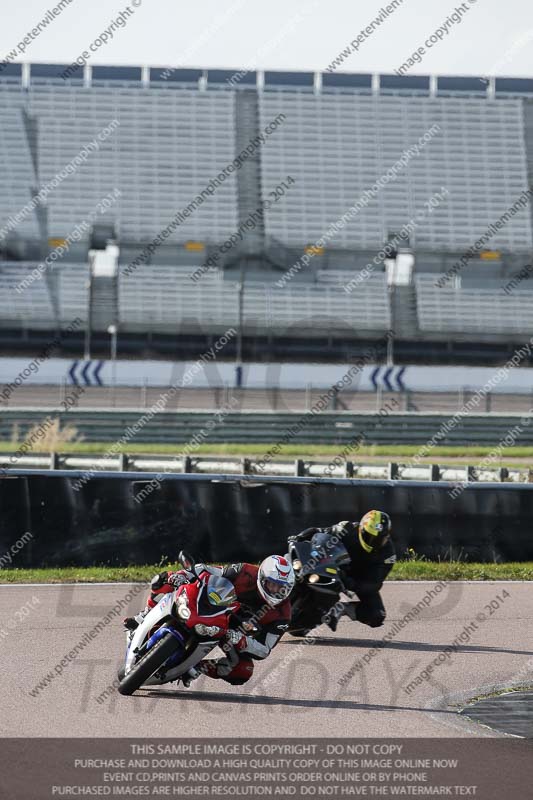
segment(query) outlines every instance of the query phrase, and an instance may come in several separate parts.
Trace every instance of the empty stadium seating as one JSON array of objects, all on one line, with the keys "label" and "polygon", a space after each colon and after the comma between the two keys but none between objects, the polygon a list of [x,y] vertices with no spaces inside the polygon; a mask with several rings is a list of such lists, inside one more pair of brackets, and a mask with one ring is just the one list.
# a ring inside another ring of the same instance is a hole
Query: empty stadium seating
[{"label": "empty stadium seating", "polygon": [[[27,145],[19,130],[23,107],[39,120],[38,159],[41,186],[50,181],[115,119],[121,124],[108,136],[77,170],[62,181],[48,196],[49,228],[51,236],[65,236],[80,222],[87,219],[105,195],[117,188],[123,193],[108,214],[111,219],[118,221],[120,236],[133,241],[149,241],[172,220],[177,212],[188,205],[234,157],[234,95],[230,92],[168,92],[117,87],[95,86],[87,90],[74,86],[39,83],[23,94],[17,86],[0,82],[0,104],[18,131],[0,145],[2,164],[12,161],[19,166],[12,171],[11,180],[15,191],[4,200],[6,207],[0,205],[1,218],[17,211],[29,198],[28,186],[36,183],[30,174],[31,162]],[[222,240],[238,227],[235,176],[231,174],[204,203],[171,234],[168,241],[184,241],[191,238]]]},{"label": "empty stadium seating", "polygon": [[436,286],[436,279],[434,275],[421,275],[416,278],[417,309],[418,323],[422,332],[435,332],[448,334],[469,333],[483,336],[487,334],[497,334],[510,335],[514,334],[529,335],[533,334],[533,293],[529,291],[516,291],[511,295],[506,295],[501,286],[492,288],[454,288]]},{"label": "empty stadium seating", "polygon": [[[438,274],[422,274],[415,276],[413,287],[405,287],[416,299],[414,329],[407,325],[407,319],[394,317],[384,274],[375,274],[363,279],[349,295],[342,289],[357,273],[342,271],[318,272],[315,282],[290,281],[284,288],[249,277],[245,284],[243,326],[245,335],[303,338],[343,335],[353,339],[380,334],[395,327],[395,338],[442,338],[457,341],[483,339],[491,335],[518,341],[533,334],[533,288],[525,280],[506,295],[503,282],[486,282],[484,287],[465,284],[455,289],[452,282],[443,287],[436,285]],[[118,305],[118,324],[122,333],[158,334],[221,333],[239,325],[239,303],[237,277],[211,270],[195,282],[190,277],[196,268],[156,265],[147,265],[119,278]],[[77,264],[64,263],[48,269],[44,277],[21,285],[38,264],[34,263],[0,263],[0,327],[42,330],[67,327],[77,316],[85,323],[88,315],[88,274]]]},{"label": "empty stadium seating", "polygon": [[[77,169],[51,190],[46,200],[47,228],[34,209],[25,213],[13,232],[34,247],[6,250],[3,258],[24,257],[24,263],[0,262],[0,327],[42,329],[66,325],[75,317],[88,318],[87,241],[75,244],[65,259],[20,293],[14,289],[34,267],[45,231],[49,237],[65,237],[83,220],[116,222],[123,265],[133,263],[144,247],[232,161],[243,146],[281,114],[284,120],[265,141],[253,169],[228,176],[198,208],[182,221],[146,263],[119,277],[117,296],[110,299],[110,313],[116,312],[121,332],[136,334],[224,331],[239,324],[238,257],[248,257],[243,317],[245,334],[317,338],[328,334],[355,338],[376,335],[396,325],[396,337],[456,340],[470,336],[519,337],[532,331],[531,290],[526,281],[507,296],[501,285],[528,262],[533,244],[531,206],[517,212],[489,238],[494,260],[472,259],[461,276],[461,288],[435,286],[437,278],[517,201],[530,182],[533,165],[533,83],[516,81],[480,83],[478,79],[443,78],[436,81],[407,75],[403,79],[268,72],[260,78],[252,72],[233,88],[227,82],[233,73],[197,70],[174,70],[167,80],[161,70],[101,68],[65,83],[50,66],[40,65],[28,83],[8,72],[0,74],[0,164],[5,188],[0,194],[0,242],[3,226],[92,141],[98,146]],[[343,289],[373,258],[390,236],[415,219],[410,238],[416,257],[414,284],[389,295],[382,260],[373,264],[373,274],[348,294]],[[433,126],[434,133],[422,148],[355,218],[339,229],[308,267],[300,269],[283,286],[275,281],[335,222]],[[271,204],[250,248],[239,241],[221,261],[226,271],[209,271],[196,282],[189,277],[252,214],[261,200],[290,175],[294,180],[281,199]],[[99,200],[119,188],[122,195],[105,214],[94,216]],[[433,210],[426,207],[427,200],[445,187],[449,195]],[[203,243],[190,252],[184,244],[191,240]]]},{"label": "empty stadium seating", "polygon": [[59,318],[62,324],[67,324],[77,317],[83,320],[87,320],[88,306],[88,274],[86,270],[82,270],[78,264],[63,264],[61,267],[56,269],[53,274],[57,274],[58,278],[57,299],[58,304]]},{"label": "empty stadium seating", "polygon": [[[259,95],[262,124],[281,113],[287,115],[283,125],[265,144],[263,154],[263,184],[270,188],[289,174],[296,180],[287,198],[268,209],[266,231],[289,245],[314,241],[393,165],[404,151],[415,144],[435,123],[441,129],[380,194],[337,234],[333,244],[347,248],[381,247],[390,232],[398,231],[412,218],[418,223],[410,242],[416,246],[433,248],[469,246],[512,205],[528,185],[521,101],[508,99],[492,102],[476,99],[343,95],[269,91]],[[509,249],[532,247],[530,214],[527,208],[515,215],[495,236],[490,244]],[[429,214],[424,203],[444,186],[450,196]]]},{"label": "empty stadium seating", "polygon": [[[363,283],[358,291],[349,296],[340,288],[320,283],[279,289],[272,285],[257,281],[249,281],[245,284],[243,321],[245,331],[260,334],[290,335],[295,337],[312,335],[323,336],[328,332],[349,332],[353,335],[367,331],[386,331],[391,325],[386,283],[383,276],[375,276]],[[232,326],[237,327],[239,321],[237,284],[232,280],[225,279],[220,271],[207,273],[196,283],[190,279],[191,270],[153,265],[139,268],[133,275],[121,276],[119,286],[119,308],[121,329],[127,331],[178,332],[195,331],[224,331]]]},{"label": "empty stadium seating", "polygon": [[77,265],[64,264],[60,267],[49,268],[44,276],[36,279],[31,279],[31,274],[36,267],[37,263],[5,262],[0,264],[0,327],[44,330],[68,327],[77,316],[83,323],[87,318],[87,274]]},{"label": "empty stadium seating", "polygon": [[[313,92],[312,73],[297,81],[298,74],[268,73],[264,90],[258,92],[259,120],[249,119],[249,131],[234,129],[238,92],[211,70],[204,91],[201,87],[202,70],[182,76],[179,69],[165,82],[156,73],[148,85],[141,83],[139,69],[129,79],[117,68],[99,68],[91,86],[62,81],[50,68],[36,72],[27,88],[0,75],[1,132],[0,165],[10,188],[0,199],[0,225],[27,202],[36,179],[34,163],[39,163],[39,184],[45,184],[116,118],[121,124],[77,170],[52,191],[47,201],[50,236],[63,236],[90,214],[106,194],[118,187],[123,194],[107,215],[118,223],[121,240],[141,242],[154,238],[237,154],[237,133],[245,142],[282,112],[286,118],[261,149],[260,181],[263,198],[290,174],[296,180],[285,196],[266,211],[266,235],[290,247],[313,243],[410,147],[435,123],[441,130],[380,194],[330,241],[328,246],[349,249],[378,249],[390,234],[417,217],[411,241],[416,247],[434,249],[468,247],[511,206],[528,184],[524,108],[528,87],[505,84],[492,100],[485,91],[443,80],[436,97],[421,95],[418,88],[395,87],[382,75],[381,95],[355,85],[351,91],[327,83],[319,94]],[[168,242],[182,242],[192,238],[215,244],[230,235],[252,210],[249,199],[239,196],[235,173],[170,235]],[[490,246],[511,250],[532,248],[530,211],[520,210],[494,237]],[[22,122],[23,109],[36,121],[35,153],[31,154]],[[429,214],[424,203],[444,186],[449,190],[449,198]],[[36,236],[35,218],[31,214],[16,231]],[[248,92],[257,90],[244,82]]]},{"label": "empty stadium seating", "polygon": [[[349,295],[342,290],[343,277],[339,274],[338,285],[322,281],[309,285],[297,284],[281,289],[258,280],[250,280],[245,283],[243,320],[245,333],[296,337],[342,333],[352,336],[383,332],[390,328],[390,312],[385,276],[374,276],[363,282],[356,292]],[[138,268],[132,275],[122,275],[119,280],[118,322],[122,332],[161,333],[177,334],[190,332],[221,333],[239,324],[238,287],[235,280],[224,278],[223,273],[211,271],[195,283],[190,277],[195,267],[185,268],[152,265]],[[63,264],[48,269],[45,275],[35,280],[30,277],[37,263],[5,262],[0,264],[0,326],[5,328],[42,329],[65,328],[76,318],[86,322],[88,310],[88,274],[76,264]],[[354,274],[344,272],[344,281]]]}]

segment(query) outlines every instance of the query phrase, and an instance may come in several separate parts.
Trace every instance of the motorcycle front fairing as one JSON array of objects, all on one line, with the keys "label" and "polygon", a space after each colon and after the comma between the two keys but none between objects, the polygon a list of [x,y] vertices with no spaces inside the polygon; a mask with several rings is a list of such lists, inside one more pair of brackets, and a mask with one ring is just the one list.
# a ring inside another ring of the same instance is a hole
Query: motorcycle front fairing
[{"label": "motorcycle front fairing", "polygon": [[[346,549],[342,543],[333,541],[329,535],[323,532],[318,532],[309,540],[292,542],[290,557],[293,564],[300,562],[300,568],[295,570],[298,580],[307,579],[314,590],[320,592],[343,591],[342,568],[350,563],[350,558]],[[318,576],[319,581],[308,580],[313,575]]]},{"label": "motorcycle front fairing", "polygon": [[[211,608],[211,603],[203,605],[207,613],[202,613],[198,606],[206,596],[210,586],[219,584],[220,579],[210,576],[206,582],[200,580],[182,586],[174,592],[170,592],[162,596],[160,601],[148,613],[130,638],[129,633],[124,674],[128,674],[135,664],[138,651],[164,628],[169,628],[169,632],[163,635],[176,635],[178,652],[181,639],[182,652],[188,651],[185,659],[178,664],[151,676],[143,685],[160,685],[177,679],[209,654],[219,643],[219,637],[205,640],[195,634],[194,626],[199,623],[210,625],[216,624],[223,631],[227,630],[231,613],[239,608],[238,602],[225,607]],[[186,597],[192,615],[186,620],[180,620],[181,626],[177,627],[176,606],[182,594]]]},{"label": "motorcycle front fairing", "polygon": [[[160,601],[151,609],[133,633],[133,635],[127,633],[127,647],[124,674],[127,675],[136,662],[136,657],[137,653],[145,643],[149,640],[151,632],[155,629],[165,627],[165,624],[173,622],[172,610],[175,600],[174,596],[176,592],[171,592],[162,596]],[[155,679],[152,677],[148,682],[162,683],[163,681]]]},{"label": "motorcycle front fairing", "polygon": [[293,565],[297,580],[293,601],[293,611],[291,625],[292,629],[301,632],[318,626],[342,593],[346,591],[343,580],[342,567],[351,560],[342,543],[332,542],[327,534],[319,532],[309,540],[291,541],[289,557]]}]

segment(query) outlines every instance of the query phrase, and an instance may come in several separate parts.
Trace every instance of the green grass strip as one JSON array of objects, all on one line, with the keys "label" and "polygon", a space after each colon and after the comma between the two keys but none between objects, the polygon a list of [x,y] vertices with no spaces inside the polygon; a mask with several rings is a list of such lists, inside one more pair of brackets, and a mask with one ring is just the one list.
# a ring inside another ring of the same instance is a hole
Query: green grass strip
[{"label": "green grass strip", "polygon": [[[422,560],[399,561],[390,574],[389,579],[396,580],[432,580],[457,581],[462,580],[483,581],[506,580],[533,580],[533,562],[496,564],[492,563],[442,562],[434,562]],[[0,583],[18,584],[31,583],[54,583],[147,582],[157,573],[167,568],[176,569],[176,564],[163,566],[157,565],[118,567],[74,567],[31,569],[10,569],[0,570]]]},{"label": "green grass strip", "polygon": [[[222,456],[226,455],[255,457],[260,458],[271,449],[279,446],[273,443],[237,443],[207,444],[199,445],[195,450],[193,456]],[[474,464],[479,458],[490,454],[494,448],[489,446],[439,446],[433,448],[428,456],[420,459],[420,464],[439,463],[453,464],[455,459],[468,459]],[[420,451],[423,445],[368,445],[360,447],[347,455],[348,460],[360,462],[366,457],[378,458],[384,461],[393,460],[410,459]],[[302,444],[294,443],[282,445],[275,458],[324,458],[337,456],[343,448],[344,444]],[[177,443],[172,444],[148,443],[132,443],[116,447],[115,453],[125,452],[131,455],[158,455],[179,457],[183,446]],[[113,443],[89,442],[59,442],[55,448],[59,453],[103,456]],[[533,447],[506,447],[502,458],[494,461],[494,465],[512,465],[512,459],[531,459],[533,465]],[[0,453],[16,452],[18,443],[2,441],[0,445]],[[40,455],[39,449],[36,445],[32,451],[31,455]]]}]

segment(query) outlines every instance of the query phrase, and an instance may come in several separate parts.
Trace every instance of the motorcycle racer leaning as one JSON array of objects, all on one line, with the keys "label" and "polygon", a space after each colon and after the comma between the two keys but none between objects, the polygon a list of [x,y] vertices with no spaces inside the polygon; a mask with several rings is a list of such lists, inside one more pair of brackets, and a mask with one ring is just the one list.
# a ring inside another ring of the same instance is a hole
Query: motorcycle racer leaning
[{"label": "motorcycle racer leaning", "polygon": [[[251,678],[254,668],[254,660],[261,660],[267,657],[288,627],[291,619],[291,606],[289,596],[295,583],[294,572],[291,565],[284,557],[273,555],[263,560],[259,567],[248,562],[219,567],[196,565],[197,573],[204,570],[227,579],[234,585],[238,601],[242,604],[238,615],[244,619],[238,628],[238,619],[221,643],[221,647],[227,655],[217,660],[203,660],[182,678],[184,685],[188,687],[193,680],[203,674],[215,679],[222,679],[233,685],[242,685]],[[164,594],[173,591],[181,585],[195,579],[193,572],[184,569],[174,572],[163,572],[153,577],[146,609],[135,617],[126,618],[123,623],[128,630],[135,630],[145,616],[161,599]]]},{"label": "motorcycle racer leaning", "polygon": [[343,580],[347,590],[354,592],[359,598],[358,602],[346,602],[338,604],[338,610],[329,614],[326,620],[332,631],[336,630],[340,617],[345,614],[349,617],[371,627],[378,627],[384,624],[386,613],[380,593],[382,584],[396,561],[395,549],[390,536],[391,528],[391,520],[387,513],[377,510],[370,510],[358,522],[344,521],[325,529],[309,528],[295,536],[289,537],[289,541],[298,541],[309,540],[317,532],[327,533],[345,547],[351,559],[351,563],[343,571]]}]

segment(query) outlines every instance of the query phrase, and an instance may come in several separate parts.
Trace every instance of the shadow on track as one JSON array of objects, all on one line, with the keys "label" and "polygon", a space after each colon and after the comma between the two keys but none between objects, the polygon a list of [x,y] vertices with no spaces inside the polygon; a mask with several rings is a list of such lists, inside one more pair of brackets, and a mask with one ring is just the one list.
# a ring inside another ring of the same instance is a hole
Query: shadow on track
[{"label": "shadow on track", "polygon": [[[314,646],[335,647],[348,647],[366,649],[376,648],[381,649],[393,649],[417,652],[440,652],[450,645],[449,643],[440,644],[394,640],[387,642],[380,640],[337,638],[317,638]],[[479,645],[463,645],[459,644],[454,652],[462,653],[475,652],[504,653],[518,655],[533,656],[533,651],[517,650]],[[284,646],[301,645],[303,639],[290,639],[284,638],[280,644]]]},{"label": "shadow on track", "polygon": [[[220,703],[259,706],[281,706],[307,708],[378,711],[388,713],[396,711],[413,711],[426,713],[428,709],[422,706],[415,707],[407,706],[399,706],[374,704],[362,702],[345,701],[338,699],[323,700],[300,698],[288,698],[263,695],[240,695],[227,693],[194,691],[192,692],[144,690],[142,694],[138,693],[135,696],[141,699],[152,700],[156,698],[164,698],[174,700],[193,700]],[[455,712],[444,709],[431,709],[431,713],[437,713],[455,716]]]}]

